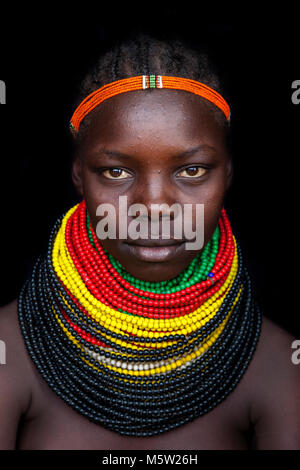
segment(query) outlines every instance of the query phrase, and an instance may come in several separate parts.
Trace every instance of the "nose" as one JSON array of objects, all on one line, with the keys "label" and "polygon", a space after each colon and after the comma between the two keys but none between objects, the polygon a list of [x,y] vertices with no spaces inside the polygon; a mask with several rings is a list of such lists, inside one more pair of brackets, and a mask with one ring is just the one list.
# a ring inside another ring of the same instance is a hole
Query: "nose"
[{"label": "nose", "polygon": [[152,217],[156,219],[166,217],[174,218],[174,211],[170,212],[170,207],[175,203],[176,203],[174,191],[171,184],[161,172],[155,171],[157,172],[152,172],[143,178],[138,185],[132,199],[132,203],[136,204],[136,203],[144,205],[147,210],[147,217]]}]

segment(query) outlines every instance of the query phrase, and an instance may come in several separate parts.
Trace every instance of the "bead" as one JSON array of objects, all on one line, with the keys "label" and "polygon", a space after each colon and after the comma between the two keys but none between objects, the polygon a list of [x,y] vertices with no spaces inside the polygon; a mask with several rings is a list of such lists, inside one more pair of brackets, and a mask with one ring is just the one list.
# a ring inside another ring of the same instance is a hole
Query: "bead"
[{"label": "bead", "polygon": [[18,316],[22,333],[31,358],[49,386],[72,408],[92,421],[122,435],[133,436],[154,436],[176,428],[210,411],[232,391],[243,375],[252,357],[260,334],[261,315],[253,298],[250,279],[243,261],[239,245],[232,233],[228,218],[223,208],[217,229],[203,250],[177,278],[159,283],[149,283],[133,278],[106,252],[97,239],[90,224],[84,200],[59,218],[51,230],[47,254],[38,258],[29,277],[22,287],[18,301]]}]

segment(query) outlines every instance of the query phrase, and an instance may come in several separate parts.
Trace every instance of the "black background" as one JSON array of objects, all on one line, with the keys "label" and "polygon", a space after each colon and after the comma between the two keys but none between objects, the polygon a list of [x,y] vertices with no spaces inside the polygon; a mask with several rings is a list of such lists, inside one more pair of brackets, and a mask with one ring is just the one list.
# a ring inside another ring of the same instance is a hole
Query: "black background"
[{"label": "black background", "polygon": [[37,256],[46,248],[50,229],[58,216],[78,201],[70,176],[71,149],[68,131],[68,121],[72,113],[77,84],[90,64],[111,40],[123,37],[134,30],[166,35],[171,34],[188,40],[197,47],[206,46],[225,81],[227,98],[232,110],[233,155],[235,170],[233,184],[225,205],[234,230],[240,239],[263,313],[300,338],[298,271],[298,241],[299,141],[300,106],[293,105],[291,83],[300,78],[298,43],[299,14],[293,9],[286,18],[279,12],[269,11],[265,16],[245,9],[234,17],[217,21],[215,15],[203,13],[200,3],[196,10],[190,5],[175,7],[141,4],[141,11],[129,4],[96,9],[83,5],[77,11],[75,4],[69,4],[69,12],[44,8],[22,11],[16,6],[16,13],[2,19],[0,78],[7,83],[7,105],[0,106],[1,236],[1,284],[0,305],[4,305],[16,297]]}]

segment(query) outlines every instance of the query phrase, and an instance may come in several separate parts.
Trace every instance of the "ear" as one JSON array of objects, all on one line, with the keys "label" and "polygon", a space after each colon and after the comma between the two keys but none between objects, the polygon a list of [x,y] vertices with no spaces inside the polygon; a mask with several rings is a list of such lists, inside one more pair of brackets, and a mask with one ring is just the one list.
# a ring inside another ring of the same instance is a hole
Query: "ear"
[{"label": "ear", "polygon": [[229,155],[227,162],[226,167],[227,165],[227,178],[226,189],[228,190],[230,187],[232,182],[233,174],[233,166],[232,159]]},{"label": "ear", "polygon": [[72,165],[72,171],[71,171],[73,183],[78,194],[82,197],[83,197],[83,191],[82,170],[82,162],[79,156],[75,154],[74,159]]}]

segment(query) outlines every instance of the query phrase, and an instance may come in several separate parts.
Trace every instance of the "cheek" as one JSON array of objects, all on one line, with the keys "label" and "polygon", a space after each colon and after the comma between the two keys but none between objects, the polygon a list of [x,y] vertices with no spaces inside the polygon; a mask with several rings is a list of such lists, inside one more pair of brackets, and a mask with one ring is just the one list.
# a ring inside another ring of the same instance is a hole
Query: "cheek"
[{"label": "cheek", "polygon": [[203,193],[201,194],[201,198],[204,205],[204,208],[207,213],[211,213],[215,212],[218,213],[221,209],[223,205],[226,192],[226,183],[224,178],[220,175],[216,175],[214,179],[209,182],[203,189]]},{"label": "cheek", "polygon": [[117,215],[118,211],[117,207],[118,205],[118,193],[113,192],[99,183],[99,178],[97,174],[93,174],[86,170],[83,175],[83,195],[91,222],[95,231],[97,224],[102,217],[97,215],[97,210],[100,205],[105,205],[109,204],[109,206]]},{"label": "cheek", "polygon": [[208,191],[207,195],[207,199],[205,205],[205,212],[204,216],[205,224],[205,237],[206,241],[209,241],[218,224],[224,202],[226,191],[226,181],[222,173],[216,179],[215,184],[211,185]]},{"label": "cheek", "polygon": [[[205,244],[209,241],[215,230],[218,224],[219,219],[224,202],[226,191],[226,180],[223,171],[216,171],[213,177],[209,179],[206,183],[199,188],[196,202],[200,203],[204,205],[204,242]],[[195,217],[194,219],[194,225],[196,222]]]}]

